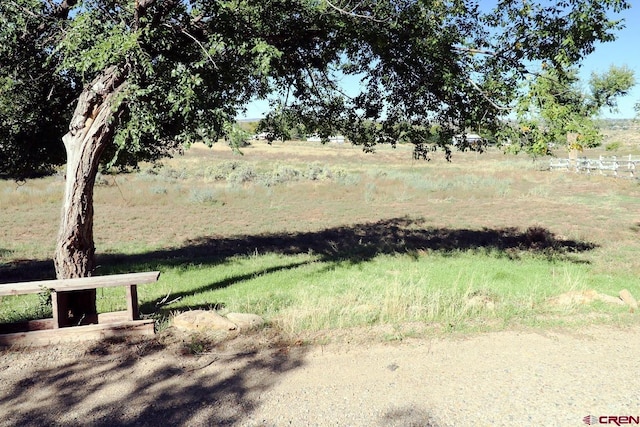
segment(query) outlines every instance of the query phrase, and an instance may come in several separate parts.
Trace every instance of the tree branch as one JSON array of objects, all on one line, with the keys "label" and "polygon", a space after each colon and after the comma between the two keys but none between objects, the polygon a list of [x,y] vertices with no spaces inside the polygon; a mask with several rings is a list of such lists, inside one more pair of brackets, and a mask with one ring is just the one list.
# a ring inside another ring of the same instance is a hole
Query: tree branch
[{"label": "tree branch", "polygon": [[73,7],[77,4],[77,0],[64,0],[54,7],[51,14],[55,17],[63,19],[67,19],[69,11]]},{"label": "tree branch", "polygon": [[474,54],[479,54],[492,57],[501,59],[511,66],[522,76],[529,75],[536,77],[541,77],[542,75],[536,71],[532,71],[527,68],[516,60],[507,57],[502,53],[508,50],[506,47],[498,51],[494,51],[485,49],[472,48],[461,46],[452,46],[452,50],[463,53]]},{"label": "tree branch", "polygon": [[499,105],[488,96],[484,90],[474,81],[469,77],[467,77],[467,81],[480,93],[482,97],[496,109],[504,111],[511,110],[512,108],[508,106],[503,106]]},{"label": "tree branch", "polygon": [[382,23],[386,22],[390,20],[390,18],[383,19],[379,19],[373,16],[367,15],[359,14],[355,12],[359,6],[360,3],[352,8],[351,10],[347,10],[343,8],[339,7],[335,5],[329,0],[325,0],[328,5],[333,9],[340,13],[351,17],[370,20],[376,22]]},{"label": "tree branch", "polygon": [[41,18],[41,16],[37,14],[25,7],[17,4],[15,1],[9,1],[8,3],[12,5],[18,9],[20,9],[25,13],[28,15],[29,15],[34,18]]},{"label": "tree branch", "polygon": [[134,29],[138,29],[140,24],[140,18],[146,15],[146,11],[148,7],[155,3],[156,0],[135,0],[134,15]]},{"label": "tree branch", "polygon": [[496,52],[489,50],[473,48],[469,48],[464,46],[452,46],[452,49],[457,51],[462,52],[473,54],[480,54],[488,56],[493,56],[495,57],[499,55]]},{"label": "tree branch", "polygon": [[327,73],[326,70],[322,70],[322,73],[324,77],[326,82],[331,86],[332,90],[340,94],[346,98],[350,100],[354,99],[353,98],[345,93],[336,83],[333,77],[332,79]]},{"label": "tree branch", "polygon": [[184,29],[184,28],[180,27],[176,28],[167,23],[164,23],[163,25],[175,31],[179,31],[181,33],[185,35],[197,43],[198,45],[202,50],[213,66],[215,70],[219,70],[217,65],[207,50],[204,46],[199,40]]}]

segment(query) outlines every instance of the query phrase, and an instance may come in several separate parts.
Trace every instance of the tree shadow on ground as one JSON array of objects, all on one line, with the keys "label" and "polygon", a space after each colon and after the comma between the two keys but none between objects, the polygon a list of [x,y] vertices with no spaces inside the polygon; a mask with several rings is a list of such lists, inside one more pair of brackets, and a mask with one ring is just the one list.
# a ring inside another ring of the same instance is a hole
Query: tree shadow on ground
[{"label": "tree shadow on ground", "polygon": [[69,357],[61,362],[47,361],[41,368],[35,360],[28,369],[22,368],[17,375],[9,368],[0,373],[4,389],[0,394],[0,410],[3,414],[3,424],[26,426],[62,425],[123,426],[140,426],[233,425],[251,420],[251,414],[260,404],[260,397],[277,383],[281,374],[303,366],[304,348],[281,348],[259,351],[219,352],[215,349],[198,357],[175,354],[156,338],[133,342],[122,340],[118,342],[101,341],[94,344],[81,356]]},{"label": "tree shadow on ground", "polygon": [[440,424],[426,411],[409,406],[394,409],[389,411],[380,419],[379,424],[380,427],[438,427]]},{"label": "tree shadow on ground", "polygon": [[[301,262],[295,262],[284,265],[267,268],[263,268],[257,271],[252,271],[245,274],[232,276],[225,279],[209,283],[203,283],[202,286],[192,288],[184,292],[173,292],[166,297],[172,300],[178,300],[190,296],[218,289],[226,288],[235,284],[250,280],[258,275],[262,276],[280,271],[294,269],[310,263],[313,261],[305,261]],[[154,313],[160,313],[166,310],[160,310],[160,307],[170,305],[162,302],[165,298],[159,298],[155,300],[145,302],[140,305],[140,312],[148,316]],[[193,310],[200,309],[209,309],[213,307],[223,308],[225,304],[223,302],[211,301],[209,304],[197,306],[189,305],[189,309]]]},{"label": "tree shadow on ground", "polygon": [[[189,264],[215,265],[223,263],[230,258],[239,255],[274,253],[285,255],[308,253],[316,255],[320,261],[362,263],[382,254],[418,254],[422,252],[435,252],[451,256],[468,251],[487,253],[510,259],[518,259],[522,253],[534,254],[552,260],[583,262],[574,255],[597,248],[596,243],[560,238],[544,227],[530,227],[524,230],[512,227],[498,228],[460,229],[425,227],[425,220],[404,217],[387,219],[374,222],[329,228],[317,231],[252,235],[224,236],[208,236],[187,241],[183,246],[136,254],[102,254],[97,259],[105,273],[123,272],[148,269],[159,269]],[[18,261],[0,268],[0,283],[8,283],[17,281],[49,279],[54,277],[52,261]]]},{"label": "tree shadow on ground", "polygon": [[[281,374],[303,366],[304,350],[288,353],[284,349],[224,353],[213,350],[200,357],[166,357],[167,347],[156,338],[135,343],[126,342],[111,344],[104,341],[96,344],[79,357],[39,366],[36,355],[30,369],[18,372],[19,381],[10,379],[10,360],[0,370],[0,411],[8,424],[26,426],[57,425],[131,426],[156,425],[224,425],[260,422],[250,418],[260,403],[260,396],[279,382]],[[382,254],[416,254],[432,252],[453,256],[461,252],[474,251],[515,259],[525,253],[542,256],[550,260],[581,261],[574,255],[597,247],[594,243],[563,239],[543,228],[454,229],[425,227],[423,219],[393,218],[374,222],[333,228],[312,232],[280,233],[226,237],[210,236],[190,241],[181,247],[133,255],[109,254],[100,256],[99,261],[108,273],[129,269],[166,268],[188,264],[219,265],[238,255],[273,253],[287,255],[310,253],[316,255],[316,261],[362,263]],[[51,278],[53,271],[49,261],[22,261],[0,270],[0,282]],[[401,408],[385,415],[381,425],[436,425],[429,414],[409,408]],[[252,277],[255,272],[204,285],[204,288],[224,287]],[[269,272],[296,267],[305,263],[298,261],[272,268]]]}]

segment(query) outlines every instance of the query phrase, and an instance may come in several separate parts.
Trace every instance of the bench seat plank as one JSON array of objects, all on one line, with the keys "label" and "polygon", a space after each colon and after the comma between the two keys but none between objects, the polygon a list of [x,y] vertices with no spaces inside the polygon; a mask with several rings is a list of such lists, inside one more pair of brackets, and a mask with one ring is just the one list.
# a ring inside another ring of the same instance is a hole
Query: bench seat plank
[{"label": "bench seat plank", "polygon": [[158,280],[160,273],[159,271],[150,272],[132,273],[90,277],[69,279],[36,281],[32,282],[12,283],[13,284],[0,285],[0,296],[15,295],[35,293],[39,293],[47,289],[58,292],[64,292],[69,291],[121,286],[136,285],[154,282]]},{"label": "bench seat plank", "polygon": [[24,282],[18,283],[4,284],[0,285],[0,296],[20,295],[25,294],[30,294],[39,293],[47,289],[42,286],[41,282]]}]

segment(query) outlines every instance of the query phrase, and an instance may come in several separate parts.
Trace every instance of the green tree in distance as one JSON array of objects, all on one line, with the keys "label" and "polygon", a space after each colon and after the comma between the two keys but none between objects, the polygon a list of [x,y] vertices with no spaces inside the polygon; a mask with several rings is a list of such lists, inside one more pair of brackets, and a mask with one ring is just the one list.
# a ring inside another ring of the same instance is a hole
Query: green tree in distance
[{"label": "green tree in distance", "polygon": [[519,129],[514,129],[510,139],[518,142],[511,147],[516,150],[523,149],[534,154],[548,154],[551,145],[567,143],[570,149],[580,150],[597,146],[602,142],[602,136],[595,122],[599,113],[605,108],[616,111],[618,98],[627,94],[635,84],[634,72],[624,65],[620,67],[612,65],[607,72],[600,74],[592,73],[587,92],[582,86],[575,68],[561,75],[552,69],[537,75],[520,99],[516,109]]},{"label": "green tree in distance", "polygon": [[[250,100],[275,94],[284,101],[275,108],[324,137],[343,128],[352,142],[369,149],[377,143],[411,140],[419,151],[433,140],[432,129],[438,128],[437,142],[445,147],[452,135],[474,124],[496,130],[502,123],[499,119],[517,95],[518,84],[527,74],[526,66],[544,61],[559,74],[591,52],[596,42],[612,41],[622,22],[608,18],[630,7],[626,0],[496,1],[493,8],[474,0],[385,0],[365,2],[326,0],[13,0],[0,2],[0,136],[0,174],[22,178],[26,169],[14,159],[22,159],[36,168],[66,162],[66,188],[54,261],[58,278],[88,276],[94,270],[93,213],[93,187],[100,162],[120,166],[170,155],[197,140],[211,143],[234,129],[230,125]],[[362,93],[351,97],[341,92],[339,81],[345,74],[360,78]],[[65,145],[63,157],[57,154],[59,136]],[[36,151],[24,144],[27,140],[35,141]],[[65,130],[57,133],[64,118]]]}]

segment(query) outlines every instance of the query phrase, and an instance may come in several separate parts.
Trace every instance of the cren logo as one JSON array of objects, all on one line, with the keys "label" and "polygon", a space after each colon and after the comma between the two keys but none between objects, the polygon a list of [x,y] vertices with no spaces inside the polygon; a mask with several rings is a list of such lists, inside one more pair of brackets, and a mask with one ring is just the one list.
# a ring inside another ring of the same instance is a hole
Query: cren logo
[{"label": "cren logo", "polygon": [[598,424],[598,419],[596,416],[590,415],[588,415],[583,418],[583,422],[587,425],[593,425]]},{"label": "cren logo", "polygon": [[631,416],[627,415],[617,416],[601,416],[597,417],[592,415],[588,415],[582,418],[585,425],[615,425],[619,426],[626,425],[640,425],[640,416]]},{"label": "cren logo", "polygon": [[640,416],[631,416],[625,415],[623,416],[601,416],[597,419],[599,424],[612,424],[620,426],[623,425],[631,425],[629,424],[640,425]]}]

